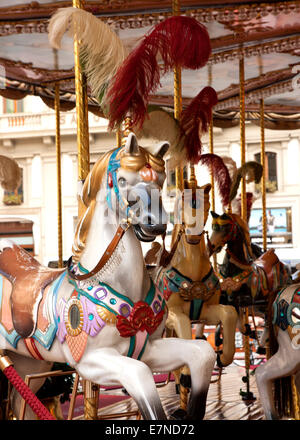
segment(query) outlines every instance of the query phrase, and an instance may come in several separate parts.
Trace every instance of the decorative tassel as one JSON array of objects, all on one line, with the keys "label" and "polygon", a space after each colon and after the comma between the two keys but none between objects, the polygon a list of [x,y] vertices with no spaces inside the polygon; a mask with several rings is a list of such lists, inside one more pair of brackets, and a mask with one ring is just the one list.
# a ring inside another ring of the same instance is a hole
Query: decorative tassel
[{"label": "decorative tassel", "polygon": [[249,183],[255,180],[255,183],[259,183],[261,179],[263,171],[263,168],[261,164],[255,161],[249,161],[239,168],[238,168],[232,180],[232,184],[229,197],[230,201],[231,201],[235,198],[242,178],[247,178],[246,182]]},{"label": "decorative tassel", "polygon": [[[198,69],[204,66],[207,62],[211,52],[210,40],[206,28],[196,20],[190,17],[180,16],[175,16],[167,19],[156,26],[142,41],[139,45],[127,58],[117,72],[108,90],[106,104],[109,109],[109,125],[111,129],[120,124],[126,115],[130,113],[133,119],[133,125],[141,126],[145,118],[150,94],[154,92],[160,84],[160,76],[176,66],[191,69]],[[158,56],[163,60],[163,66],[159,65]]]},{"label": "decorative tassel", "polygon": [[205,154],[200,156],[200,163],[209,167],[210,173],[213,173],[215,179],[217,184],[223,206],[227,206],[229,202],[229,196],[231,185],[231,180],[228,169],[225,165],[221,157],[215,154]]},{"label": "decorative tassel", "polygon": [[202,148],[201,138],[202,134],[208,131],[208,130],[212,115],[212,108],[218,101],[217,95],[215,91],[212,87],[205,87],[191,102],[187,108],[182,113],[180,126],[182,135],[184,138],[184,147],[186,151],[186,156],[189,161],[194,164],[198,163],[200,159]]},{"label": "decorative tassel", "polygon": [[81,41],[80,50],[81,61],[83,65],[93,95],[101,102],[108,84],[111,80],[124,60],[127,54],[121,41],[114,31],[107,25],[87,11],[77,8],[69,7],[67,8],[61,8],[56,11],[50,20],[48,29],[49,35],[49,40],[52,47],[59,49],[63,35],[68,30],[69,35],[72,37],[77,34]]},{"label": "decorative tassel", "polygon": [[21,170],[19,166],[15,160],[10,158],[6,156],[0,155],[0,184],[3,189],[9,191],[13,191],[18,188],[21,181]]}]

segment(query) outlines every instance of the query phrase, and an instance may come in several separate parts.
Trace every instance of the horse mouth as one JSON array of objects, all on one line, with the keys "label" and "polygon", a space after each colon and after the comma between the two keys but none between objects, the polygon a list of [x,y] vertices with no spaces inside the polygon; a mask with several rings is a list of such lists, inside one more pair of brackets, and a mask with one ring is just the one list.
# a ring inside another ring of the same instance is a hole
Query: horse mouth
[{"label": "horse mouth", "polygon": [[145,231],[139,224],[137,224],[133,226],[136,236],[140,241],[146,242],[150,242],[155,240],[156,236],[156,234],[150,234]]},{"label": "horse mouth", "polygon": [[196,235],[197,236],[189,235],[191,236],[187,235],[184,237],[186,238],[186,242],[191,245],[196,245],[200,243],[200,241],[201,237],[200,237]]}]

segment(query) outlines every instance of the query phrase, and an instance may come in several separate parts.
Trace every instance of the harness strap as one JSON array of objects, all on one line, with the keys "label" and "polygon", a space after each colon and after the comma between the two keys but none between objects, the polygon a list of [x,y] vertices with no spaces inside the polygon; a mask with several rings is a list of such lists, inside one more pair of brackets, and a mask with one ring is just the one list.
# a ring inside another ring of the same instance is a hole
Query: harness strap
[{"label": "harness strap", "polygon": [[26,347],[28,351],[32,357],[38,360],[44,360],[44,359],[37,348],[35,342],[33,338],[32,337],[30,338],[24,338],[23,340]]},{"label": "harness strap", "polygon": [[120,224],[115,234],[115,235],[97,264],[92,271],[89,272],[82,275],[76,274],[71,270],[72,256],[68,261],[68,275],[73,279],[80,281],[88,279],[92,277],[98,273],[104,266],[110,258],[118,245],[124,234],[129,227],[128,223],[124,225]]},{"label": "harness strap", "polygon": [[164,247],[160,260],[159,265],[159,266],[166,267],[170,264],[175,253],[179,243],[184,230],[185,229],[181,228],[178,233],[175,241],[169,253]]}]

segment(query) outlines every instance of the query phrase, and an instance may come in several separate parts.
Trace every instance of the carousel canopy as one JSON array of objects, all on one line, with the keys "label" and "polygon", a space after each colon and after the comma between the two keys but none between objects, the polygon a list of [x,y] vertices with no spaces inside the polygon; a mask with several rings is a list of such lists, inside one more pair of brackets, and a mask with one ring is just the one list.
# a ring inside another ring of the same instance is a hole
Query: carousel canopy
[{"label": "carousel canopy", "polygon": [[[235,124],[238,119],[239,103],[239,61],[242,49],[245,62],[246,115],[255,121],[258,117],[260,99],[264,97],[267,126],[271,128],[298,128],[300,109],[300,1],[265,1],[261,3],[248,0],[248,2],[232,0],[229,4],[223,0],[205,1],[181,0],[181,13],[193,17],[206,26],[211,40],[212,54],[206,66],[198,71],[182,71],[182,93],[184,106],[207,85],[211,85],[217,91],[219,103],[214,108],[215,123],[224,126]],[[2,0],[0,8],[0,77],[3,81],[0,85],[0,93],[4,96],[13,99],[19,99],[29,94],[40,95],[48,105],[53,106],[54,82],[59,80],[61,85],[61,96],[62,108],[69,109],[75,105],[73,40],[65,35],[60,50],[56,51],[51,48],[48,41],[47,28],[49,19],[58,8],[72,6],[72,1],[50,1]],[[115,30],[127,48],[131,50],[150,29],[154,25],[172,15],[172,2],[167,0],[154,1],[136,0],[123,0],[91,1],[85,0],[85,10],[92,13]],[[168,107],[173,105],[173,74],[165,74],[161,82],[161,86],[151,98],[151,104]],[[90,109],[101,114],[101,110],[94,98],[90,96],[89,101]]]}]

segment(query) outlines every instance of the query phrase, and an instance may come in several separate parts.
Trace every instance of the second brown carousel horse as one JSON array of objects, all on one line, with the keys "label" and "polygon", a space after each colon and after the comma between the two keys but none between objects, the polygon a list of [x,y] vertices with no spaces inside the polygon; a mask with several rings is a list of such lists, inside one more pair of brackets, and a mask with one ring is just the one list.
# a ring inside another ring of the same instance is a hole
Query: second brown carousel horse
[{"label": "second brown carousel horse", "polygon": [[270,249],[258,257],[254,252],[251,244],[248,224],[237,214],[225,213],[221,215],[211,212],[213,218],[212,227],[212,233],[208,241],[210,250],[210,254],[221,251],[226,244],[226,253],[223,262],[219,267],[221,277],[220,279],[223,293],[221,303],[232,305],[237,308],[254,305],[258,311],[264,313],[268,302],[269,295],[284,287],[292,282],[290,274],[287,267],[279,260],[273,249]]},{"label": "second brown carousel horse", "polygon": [[[210,325],[223,325],[223,352],[218,352],[217,361],[219,366],[227,366],[232,362],[235,351],[235,333],[238,316],[234,307],[220,304],[220,285],[209,258],[205,241],[204,231],[197,235],[190,234],[188,226],[192,224],[197,216],[203,215],[203,227],[206,223],[210,207],[209,196],[211,185],[207,184],[199,189],[203,191],[204,199],[204,212],[193,200],[193,195],[190,202],[193,207],[190,211],[191,219],[185,211],[184,223],[175,225],[172,236],[171,252],[167,254],[166,258],[162,255],[160,262],[152,277],[166,300],[169,312],[166,327],[175,331],[179,338],[192,339],[191,322],[203,323]],[[185,181],[185,189],[192,189],[194,185]]]}]

